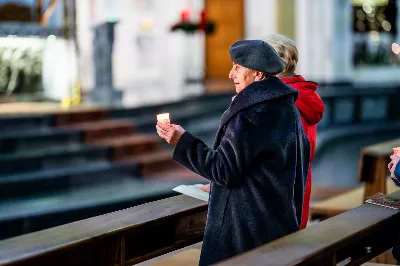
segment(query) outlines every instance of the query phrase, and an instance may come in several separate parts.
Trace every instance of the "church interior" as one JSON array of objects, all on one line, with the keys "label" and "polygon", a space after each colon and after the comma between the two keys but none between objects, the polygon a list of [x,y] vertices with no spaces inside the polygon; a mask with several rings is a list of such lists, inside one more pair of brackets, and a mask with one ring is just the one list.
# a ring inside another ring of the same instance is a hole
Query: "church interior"
[{"label": "church interior", "polygon": [[294,40],[300,53],[296,73],[318,84],[317,92],[324,104],[324,114],[317,126],[316,148],[312,165],[312,184],[308,224],[305,228],[222,262],[217,265],[400,265],[391,252],[398,236],[400,220],[399,208],[370,204],[370,197],[382,193],[400,201],[400,190],[392,180],[387,166],[394,148],[400,147],[400,34],[400,0],[124,0],[0,0],[0,266],[25,265],[198,265],[206,223],[208,202],[172,190],[181,185],[208,184],[207,179],[187,169],[173,160],[173,147],[158,136],[156,131],[157,115],[168,113],[171,123],[179,125],[212,147],[221,117],[233,101],[235,87],[229,76],[232,64],[228,51],[231,44],[240,39],[261,39],[271,33],[279,33]]}]

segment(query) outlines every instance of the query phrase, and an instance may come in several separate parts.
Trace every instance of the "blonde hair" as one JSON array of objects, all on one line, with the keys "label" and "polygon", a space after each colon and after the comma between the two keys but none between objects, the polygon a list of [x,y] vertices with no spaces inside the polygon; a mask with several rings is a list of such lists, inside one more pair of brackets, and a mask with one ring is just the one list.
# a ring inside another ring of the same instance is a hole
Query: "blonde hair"
[{"label": "blonde hair", "polygon": [[271,45],[280,57],[283,58],[286,64],[285,68],[282,72],[282,74],[291,73],[291,72],[295,72],[298,60],[298,50],[296,46],[294,41],[285,36],[278,34],[271,34],[266,37],[262,40],[264,41]]}]

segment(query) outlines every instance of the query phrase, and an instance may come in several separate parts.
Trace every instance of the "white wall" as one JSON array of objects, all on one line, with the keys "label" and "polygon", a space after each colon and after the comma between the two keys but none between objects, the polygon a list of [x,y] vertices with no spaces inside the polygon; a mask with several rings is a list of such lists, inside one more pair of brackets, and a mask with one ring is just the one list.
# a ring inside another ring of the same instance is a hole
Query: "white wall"
[{"label": "white wall", "polygon": [[[178,98],[185,94],[192,93],[184,88],[184,79],[186,74],[192,77],[202,76],[204,69],[204,37],[201,33],[189,37],[181,32],[170,32],[170,27],[180,20],[180,10],[186,6],[191,6],[196,17],[203,8],[203,0],[161,0],[145,1],[141,0],[119,1],[105,1],[95,0],[96,10],[91,19],[88,1],[78,1],[79,35],[79,41],[81,49],[81,65],[83,76],[83,87],[90,90],[93,86],[92,43],[93,34],[91,28],[94,24],[106,21],[111,18],[119,18],[120,22],[116,25],[113,61],[114,72],[113,74],[115,87],[125,91],[124,103],[128,105],[137,105],[160,101],[165,101]],[[143,22],[154,25],[145,30],[140,26]],[[153,6],[146,8],[146,2]]]},{"label": "white wall", "polygon": [[[297,12],[296,21],[296,41],[299,51],[299,63],[297,72],[302,74],[308,79],[314,80],[318,82],[339,82],[346,81],[358,84],[365,84],[400,83],[400,75],[398,75],[398,67],[390,66],[380,66],[354,67],[353,62],[353,41],[355,37],[352,31],[352,6],[350,1],[344,0],[296,0],[296,7]],[[400,12],[398,12],[398,28],[400,25]],[[398,5],[400,5],[400,1],[397,1]],[[398,43],[400,39],[398,35]]]},{"label": "white wall", "polygon": [[[147,1],[141,0],[132,0],[128,1],[116,0],[111,1],[101,0],[94,0],[96,12],[90,13],[89,1],[77,1],[78,7],[78,37],[81,50],[80,61],[80,71],[83,89],[90,90],[93,86],[92,43],[93,33],[91,28],[97,23],[104,22],[111,18],[119,18],[120,22],[116,26],[116,39],[113,58],[114,62],[114,82],[116,87],[125,91],[124,103],[130,105],[136,105],[179,98],[186,95],[203,93],[200,87],[185,86],[184,81],[185,77],[198,78],[203,76],[205,64],[205,53],[204,34],[186,35],[181,32],[170,32],[169,27],[180,19],[179,14],[181,9],[186,6],[191,6],[194,14],[198,15],[204,6],[204,0],[153,0],[153,8],[149,9],[139,7]],[[260,38],[275,31],[276,26],[275,19],[276,0],[245,0],[245,38]],[[139,24],[145,20],[152,21],[154,26],[146,31],[140,29]],[[145,45],[150,56],[145,56],[138,46],[138,41],[148,42]],[[146,58],[150,58],[150,62],[146,64]]]},{"label": "white wall", "polygon": [[324,81],[329,82],[335,79],[334,68],[336,54],[333,33],[334,30],[335,0],[296,0],[296,10],[297,10],[295,30],[296,34],[295,40],[299,51],[299,64],[296,72],[301,74],[307,79],[318,81]]},{"label": "white wall", "polygon": [[267,35],[276,32],[276,0],[245,0],[245,38],[250,39],[258,39],[262,38]]}]

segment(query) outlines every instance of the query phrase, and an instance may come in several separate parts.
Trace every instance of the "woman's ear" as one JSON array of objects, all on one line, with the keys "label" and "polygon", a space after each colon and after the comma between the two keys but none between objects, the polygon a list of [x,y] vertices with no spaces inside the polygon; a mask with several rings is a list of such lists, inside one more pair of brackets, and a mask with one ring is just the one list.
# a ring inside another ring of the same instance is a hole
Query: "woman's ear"
[{"label": "woman's ear", "polygon": [[263,72],[255,71],[254,76],[255,74],[255,81],[260,81],[261,80],[263,76]]}]

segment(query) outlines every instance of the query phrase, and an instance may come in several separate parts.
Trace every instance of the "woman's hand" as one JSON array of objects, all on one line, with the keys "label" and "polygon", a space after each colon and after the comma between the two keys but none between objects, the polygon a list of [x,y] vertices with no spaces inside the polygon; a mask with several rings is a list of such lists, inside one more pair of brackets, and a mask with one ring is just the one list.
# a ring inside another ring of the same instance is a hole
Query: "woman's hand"
[{"label": "woman's hand", "polygon": [[201,186],[200,189],[205,192],[210,193],[210,184],[208,184]]},{"label": "woman's hand", "polygon": [[182,136],[185,132],[185,131],[181,126],[172,124],[166,124],[157,122],[156,128],[159,136],[167,141],[169,144],[176,145],[179,141]]},{"label": "woman's hand", "polygon": [[400,159],[400,156],[396,155],[391,155],[390,157],[392,161],[391,161],[388,166],[390,173],[391,171],[391,176],[392,178],[396,178],[396,176],[394,174],[396,167]]}]

